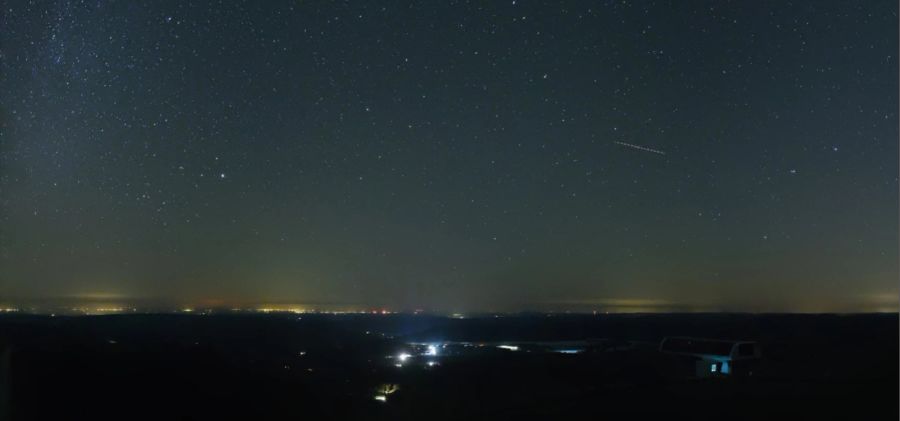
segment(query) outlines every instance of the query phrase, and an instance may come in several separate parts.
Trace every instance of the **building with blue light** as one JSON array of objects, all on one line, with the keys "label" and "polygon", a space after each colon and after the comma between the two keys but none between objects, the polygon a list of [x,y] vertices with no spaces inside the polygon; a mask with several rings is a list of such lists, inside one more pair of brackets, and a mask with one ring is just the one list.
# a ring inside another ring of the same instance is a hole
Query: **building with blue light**
[{"label": "building with blue light", "polygon": [[756,342],[684,337],[667,337],[661,342],[659,350],[663,353],[687,357],[694,360],[694,375],[699,378],[742,376],[751,376],[756,362],[761,358],[761,350]]}]

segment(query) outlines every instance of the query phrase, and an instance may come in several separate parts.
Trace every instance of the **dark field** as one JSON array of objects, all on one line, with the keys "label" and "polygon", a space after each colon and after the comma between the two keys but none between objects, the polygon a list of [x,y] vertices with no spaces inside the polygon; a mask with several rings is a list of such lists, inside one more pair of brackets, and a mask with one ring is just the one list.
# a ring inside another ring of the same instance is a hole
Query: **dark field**
[{"label": "dark field", "polygon": [[[0,317],[0,419],[430,419],[804,419],[898,420],[898,315],[526,315],[456,319],[419,315],[221,315],[129,315],[62,317],[7,315]],[[690,376],[690,360],[658,352],[659,341],[665,336],[690,336],[758,341],[763,353],[751,377],[697,379]],[[533,350],[506,351],[495,346],[504,342],[588,340],[603,344],[573,355]],[[473,345],[430,358],[415,356],[398,368],[397,354],[410,349],[410,342],[439,343],[469,341]],[[374,399],[386,383],[398,387],[382,402]]]}]

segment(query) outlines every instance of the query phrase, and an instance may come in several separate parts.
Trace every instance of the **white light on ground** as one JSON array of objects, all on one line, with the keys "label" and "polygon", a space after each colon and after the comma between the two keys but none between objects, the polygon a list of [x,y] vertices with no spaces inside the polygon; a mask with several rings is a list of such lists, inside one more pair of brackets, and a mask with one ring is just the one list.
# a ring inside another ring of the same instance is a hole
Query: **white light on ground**
[{"label": "white light on ground", "polygon": [[518,351],[519,349],[519,347],[518,346],[508,345],[499,345],[498,348],[499,348],[512,351]]},{"label": "white light on ground", "polygon": [[404,362],[406,362],[411,356],[410,354],[406,353],[403,353],[399,354],[398,357],[397,357],[401,363]]},{"label": "white light on ground", "polygon": [[437,346],[433,345],[428,345],[427,348],[426,355],[431,356],[435,356],[439,353],[438,352]]},{"label": "white light on ground", "polygon": [[381,402],[386,402],[387,398],[385,395],[375,395],[374,399]]}]

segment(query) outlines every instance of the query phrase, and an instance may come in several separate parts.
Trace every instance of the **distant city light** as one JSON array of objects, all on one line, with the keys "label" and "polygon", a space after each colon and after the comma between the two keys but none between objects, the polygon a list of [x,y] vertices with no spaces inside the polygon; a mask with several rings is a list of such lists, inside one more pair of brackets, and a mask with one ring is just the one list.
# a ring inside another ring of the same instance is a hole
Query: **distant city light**
[{"label": "distant city light", "polygon": [[[94,308],[80,307],[70,309],[74,312],[90,315],[102,314],[109,313],[118,313],[126,311],[128,309],[121,307],[102,307]],[[134,309],[131,310],[134,311]]]},{"label": "distant city light", "polygon": [[387,400],[387,396],[383,395],[375,395],[374,399],[377,401],[384,402],[388,401]]},{"label": "distant city light", "polygon": [[438,349],[436,345],[428,345],[427,348],[426,355],[430,356],[434,356],[438,355]]},{"label": "distant city light", "polygon": [[433,367],[438,364],[434,361],[428,361],[427,366],[429,367]]},{"label": "distant city light", "polygon": [[502,349],[503,349],[511,351],[518,351],[519,349],[519,347],[518,346],[508,345],[500,345],[496,347]]},{"label": "distant city light", "polygon": [[556,351],[557,353],[568,354],[576,354],[582,352],[582,350],[578,349],[562,349]]},{"label": "distant city light", "polygon": [[284,307],[278,306],[280,307],[263,307],[255,309],[257,312],[266,313],[290,313],[301,314],[309,312],[307,309],[298,307]]},{"label": "distant city light", "polygon": [[397,356],[401,363],[403,362],[406,362],[411,356],[410,354],[406,353],[402,353]]}]

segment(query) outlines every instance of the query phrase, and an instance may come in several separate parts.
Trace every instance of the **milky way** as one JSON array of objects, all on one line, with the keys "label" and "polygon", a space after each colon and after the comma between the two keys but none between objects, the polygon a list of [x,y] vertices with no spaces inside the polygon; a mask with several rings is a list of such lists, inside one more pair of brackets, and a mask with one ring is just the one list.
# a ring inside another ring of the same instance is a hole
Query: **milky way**
[{"label": "milky way", "polygon": [[[766,5],[755,2],[425,2],[151,1],[31,2],[12,0],[0,14],[0,299],[96,295],[192,302],[298,302],[449,310],[598,309],[617,302],[644,309],[851,311],[895,307],[898,274],[897,3],[890,1],[804,1]],[[652,138],[647,151],[666,151],[658,156],[622,150]]]}]

